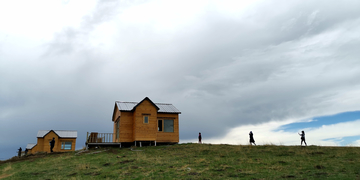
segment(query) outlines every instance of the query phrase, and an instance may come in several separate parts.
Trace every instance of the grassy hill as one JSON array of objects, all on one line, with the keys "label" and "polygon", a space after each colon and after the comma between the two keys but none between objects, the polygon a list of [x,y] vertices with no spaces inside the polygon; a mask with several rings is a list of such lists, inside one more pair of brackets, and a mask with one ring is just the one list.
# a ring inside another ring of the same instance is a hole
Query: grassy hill
[{"label": "grassy hill", "polygon": [[133,151],[128,148],[103,148],[86,151],[81,153],[77,152],[45,154],[40,154],[19,158],[15,157],[5,162],[0,162],[0,179],[119,179],[240,179],[280,179],[284,178],[301,179],[360,179],[360,148],[356,147],[330,147],[310,146],[306,147],[294,146],[248,146],[197,144],[181,144],[179,145],[135,148]]}]

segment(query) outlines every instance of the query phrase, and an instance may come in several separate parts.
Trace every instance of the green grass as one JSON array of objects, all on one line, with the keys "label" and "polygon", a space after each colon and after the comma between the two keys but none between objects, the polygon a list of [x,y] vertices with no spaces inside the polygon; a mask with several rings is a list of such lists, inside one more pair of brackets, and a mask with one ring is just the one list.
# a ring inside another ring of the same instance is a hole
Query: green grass
[{"label": "green grass", "polygon": [[[135,148],[143,151],[132,151],[127,148],[111,148],[106,151],[103,149],[91,150],[76,156],[76,152],[57,154],[44,154],[38,158],[30,156],[18,162],[14,162],[0,163],[0,179],[50,179],[54,180],[59,179],[290,179],[360,179],[360,148],[356,147],[332,147],[310,146],[306,147],[294,146],[248,146],[197,144],[181,144],[179,145]],[[102,150],[103,152],[91,154]]]}]

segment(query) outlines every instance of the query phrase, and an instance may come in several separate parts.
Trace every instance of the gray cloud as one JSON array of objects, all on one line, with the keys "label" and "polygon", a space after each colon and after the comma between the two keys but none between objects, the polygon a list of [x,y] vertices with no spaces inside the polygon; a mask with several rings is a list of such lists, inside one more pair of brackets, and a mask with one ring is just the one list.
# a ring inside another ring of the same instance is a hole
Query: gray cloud
[{"label": "gray cloud", "polygon": [[[53,39],[44,45],[45,49],[34,54],[25,54],[19,59],[8,54],[2,55],[12,62],[0,60],[0,123],[0,139],[4,146],[11,147],[16,150],[17,146],[36,141],[36,131],[43,129],[71,129],[78,130],[79,138],[77,142],[79,147],[84,144],[86,131],[112,132],[111,116],[115,100],[128,101],[139,101],[147,96],[155,102],[173,103],[182,113],[180,117],[180,137],[184,140],[196,137],[197,132],[201,131],[206,138],[224,136],[229,129],[243,124],[256,124],[276,120],[285,120],[291,118],[304,118],[360,108],[352,99],[345,102],[335,110],[334,105],[338,99],[355,87],[359,87],[359,54],[357,50],[360,43],[359,28],[360,15],[358,1],[337,2],[321,1],[280,1],[266,2],[255,5],[238,16],[230,16],[223,12],[205,8],[206,13],[193,17],[193,21],[169,30],[159,30],[159,23],[145,22],[125,22],[121,17],[131,8],[137,7],[136,3],[120,3],[116,1],[99,1],[93,11],[84,17],[79,27],[65,27],[54,34]],[[109,38],[98,29],[107,23],[113,34]],[[94,36],[104,37],[94,44]],[[6,134],[14,134],[13,139],[4,138]]]},{"label": "gray cloud", "polygon": [[79,28],[70,27],[65,27],[60,33],[55,33],[53,41],[46,45],[47,50],[44,57],[54,54],[55,55],[67,54],[72,53],[77,50],[80,50],[89,48],[87,44],[89,43],[89,34],[99,25],[108,21],[112,20],[113,16],[117,13],[119,2],[114,0],[99,0],[92,13],[84,16]]}]

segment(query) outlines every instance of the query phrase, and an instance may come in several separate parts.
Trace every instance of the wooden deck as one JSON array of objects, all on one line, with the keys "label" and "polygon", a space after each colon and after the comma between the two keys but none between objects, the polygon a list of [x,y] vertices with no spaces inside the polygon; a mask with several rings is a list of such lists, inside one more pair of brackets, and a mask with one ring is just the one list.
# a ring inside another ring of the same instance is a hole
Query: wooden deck
[{"label": "wooden deck", "polygon": [[119,142],[115,142],[113,138],[114,137],[114,133],[107,133],[87,132],[86,143],[87,148],[95,146],[116,146],[121,147],[121,143]]},{"label": "wooden deck", "polygon": [[115,133],[104,133],[90,132],[92,133],[87,132],[86,144],[93,143],[97,143],[101,144],[106,143],[118,143],[113,140],[114,134]]},{"label": "wooden deck", "polygon": [[[124,142],[120,142],[114,141],[113,136],[114,138],[114,133],[107,133],[87,132],[86,143],[87,148],[97,146],[117,146],[121,148],[123,145],[123,147],[138,146],[142,147],[142,145],[148,146],[146,145],[152,146],[152,145],[156,146],[157,144],[157,142],[155,141],[148,141],[146,140],[142,141]],[[173,143],[169,142],[165,143],[159,142],[158,144],[177,144],[177,142]]]}]

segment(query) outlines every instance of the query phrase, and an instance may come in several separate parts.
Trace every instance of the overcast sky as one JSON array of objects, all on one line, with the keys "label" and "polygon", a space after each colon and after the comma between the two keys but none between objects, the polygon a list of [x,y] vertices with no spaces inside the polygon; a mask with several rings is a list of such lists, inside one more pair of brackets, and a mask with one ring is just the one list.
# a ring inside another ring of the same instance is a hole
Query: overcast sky
[{"label": "overcast sky", "polygon": [[360,32],[360,0],[324,0],[224,1],[114,1],[110,0],[98,1],[47,0],[39,1],[12,0],[0,1],[0,160],[16,155],[16,151],[20,146],[24,149],[27,143],[36,143],[37,130],[78,130],[77,148],[84,147],[86,132],[112,132],[113,126],[111,119],[115,101],[138,102],[148,96],[154,103],[171,103],[180,110],[180,142],[195,142],[198,132],[202,132],[205,143],[248,144],[248,131],[253,130],[257,144],[300,145],[300,139],[297,133],[305,129],[308,144],[321,145],[360,145],[360,133],[357,129],[360,125]]}]

